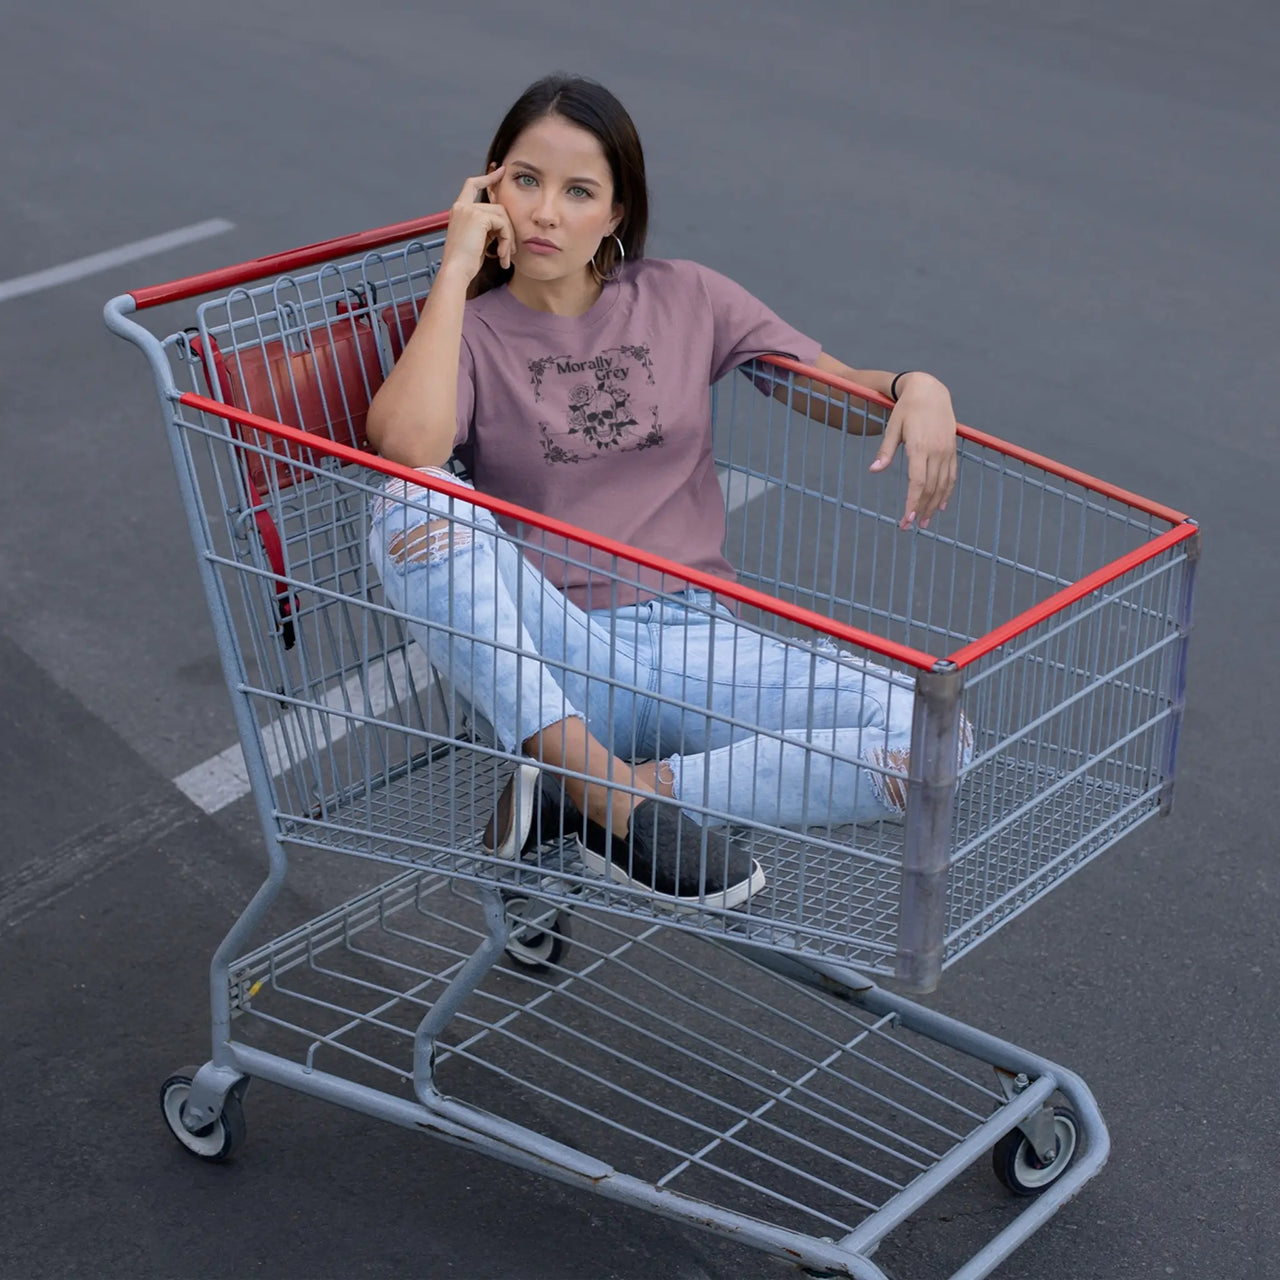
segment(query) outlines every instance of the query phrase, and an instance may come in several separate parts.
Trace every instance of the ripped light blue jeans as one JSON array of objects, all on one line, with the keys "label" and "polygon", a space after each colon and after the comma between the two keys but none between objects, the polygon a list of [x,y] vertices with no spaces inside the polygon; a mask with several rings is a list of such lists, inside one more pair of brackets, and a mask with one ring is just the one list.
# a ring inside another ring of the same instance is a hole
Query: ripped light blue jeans
[{"label": "ripped light blue jeans", "polygon": [[[691,818],[712,823],[742,820],[794,829],[902,818],[903,785],[889,773],[905,772],[914,701],[909,681],[829,647],[775,638],[740,622],[707,591],[693,589],[619,609],[583,612],[542,575],[483,507],[391,479],[375,503],[368,547],[389,604],[407,616],[410,633],[455,692],[489,721],[502,748],[513,752],[539,731],[571,716],[583,719],[592,734],[623,760],[666,760],[674,777],[675,796]],[[457,483],[451,472],[423,469]]]}]

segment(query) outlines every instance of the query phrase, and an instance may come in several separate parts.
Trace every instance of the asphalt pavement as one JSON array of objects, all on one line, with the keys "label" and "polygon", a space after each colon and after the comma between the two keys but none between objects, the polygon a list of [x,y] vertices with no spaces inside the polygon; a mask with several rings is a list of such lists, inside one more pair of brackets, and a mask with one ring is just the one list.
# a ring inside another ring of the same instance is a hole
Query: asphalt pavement
[{"label": "asphalt pavement", "polygon": [[[760,1254],[277,1089],[250,1093],[248,1146],[224,1168],[192,1161],[163,1129],[155,1092],[171,1069],[207,1056],[207,957],[262,875],[261,841],[249,800],[205,814],[171,780],[230,745],[235,735],[149,374],[141,358],[102,327],[102,302],[125,289],[444,208],[479,165],[496,120],[529,80],[560,67],[599,77],[631,108],[646,146],[653,199],[651,254],[694,258],[731,275],[854,366],[932,369],[950,385],[960,419],[1193,514],[1205,532],[1175,813],[1143,827],[951,969],[929,1004],[1072,1067],[1093,1087],[1113,1134],[1108,1168],[996,1274],[1004,1280],[1263,1279],[1280,1275],[1276,1064],[1280,1051],[1274,762],[1280,749],[1275,508],[1280,168],[1280,17],[1271,3],[1016,3],[664,0],[624,8],[574,0],[439,7],[386,0],[183,3],[7,0],[0,29],[0,609],[0,1277],[443,1277],[752,1280],[786,1273]],[[1009,1199],[992,1183],[989,1203],[924,1214],[883,1253],[903,1280],[939,1277],[1009,1214]],[[78,279],[5,298],[5,282],[218,217],[232,229]],[[332,904],[355,882],[349,869],[307,864],[280,909],[298,919]],[[157,323],[181,329],[191,314],[174,306]]]}]

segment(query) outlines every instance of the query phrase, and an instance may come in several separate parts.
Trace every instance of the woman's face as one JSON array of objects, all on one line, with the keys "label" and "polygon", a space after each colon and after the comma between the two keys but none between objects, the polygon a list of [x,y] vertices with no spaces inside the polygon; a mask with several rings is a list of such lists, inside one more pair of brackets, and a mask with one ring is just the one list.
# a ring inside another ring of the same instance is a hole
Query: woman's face
[{"label": "woman's face", "polygon": [[613,183],[607,159],[596,136],[559,116],[542,117],[519,135],[504,158],[505,172],[490,194],[506,209],[515,230],[516,252],[512,261],[516,273],[543,283],[582,274],[603,240],[620,224],[623,210],[613,203]]}]

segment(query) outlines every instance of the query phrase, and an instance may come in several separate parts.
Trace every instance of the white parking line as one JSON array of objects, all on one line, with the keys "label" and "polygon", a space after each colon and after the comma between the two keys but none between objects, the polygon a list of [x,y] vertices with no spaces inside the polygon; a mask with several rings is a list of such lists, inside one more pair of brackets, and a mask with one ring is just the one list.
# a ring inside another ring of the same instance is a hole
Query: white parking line
[{"label": "white parking line", "polygon": [[[321,705],[341,714],[331,715],[315,707],[293,707],[264,729],[262,735],[268,767],[275,778],[315,753],[317,746],[330,747],[346,735],[350,722],[344,711],[364,717],[377,717],[408,695],[410,675],[419,691],[429,684],[432,672],[424,652],[415,645],[408,647],[408,662],[401,653],[392,653],[387,660],[371,663],[366,673],[356,673],[324,694]],[[248,794],[251,788],[241,746],[237,743],[173,779],[176,786],[207,813],[214,813]]]},{"label": "white parking line", "polygon": [[726,511],[731,512],[751,501],[765,492],[770,486],[770,482],[759,476],[750,476],[737,471],[723,469],[718,472],[719,483],[725,499]]},{"label": "white parking line", "polygon": [[234,224],[224,219],[216,218],[127,244],[37,272],[0,282],[0,302],[41,291],[131,262],[221,234],[233,229]]},{"label": "white parking line", "polygon": [[[428,686],[432,673],[424,652],[415,645],[408,649],[408,662],[397,652],[385,662],[372,663],[364,680],[358,673],[327,692],[323,699],[323,706],[339,713],[349,708],[361,716],[379,717],[392,705],[407,696],[410,675],[418,689]],[[317,708],[295,708],[262,731],[265,753],[272,776],[278,777],[313,752],[317,743],[330,747],[346,735],[350,722],[344,714],[330,715]],[[174,784],[206,813],[213,814],[248,794],[251,788],[241,746],[237,743],[175,778]],[[718,478],[730,512],[762,494],[769,486],[767,480],[721,470]]]}]

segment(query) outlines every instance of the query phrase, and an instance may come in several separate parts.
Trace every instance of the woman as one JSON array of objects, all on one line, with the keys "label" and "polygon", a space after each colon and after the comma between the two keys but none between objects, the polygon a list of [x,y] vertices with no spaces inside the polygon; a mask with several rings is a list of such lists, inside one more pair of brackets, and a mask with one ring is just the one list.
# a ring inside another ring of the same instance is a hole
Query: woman
[{"label": "woman", "polygon": [[[383,457],[452,479],[443,466],[457,450],[478,490],[727,579],[735,575],[721,554],[726,519],[712,458],[708,386],[738,364],[767,353],[783,353],[897,399],[872,471],[886,468],[901,442],[908,454],[909,488],[901,526],[926,522],[945,505],[955,480],[954,418],[947,389],[930,375],[854,369],[834,359],[727,278],[692,263],[644,259],[647,198],[642,147],[629,116],[609,91],[580,77],[552,76],[534,83],[509,110],[489,147],[485,175],[468,179],[453,207],[440,265],[415,331],[370,407],[367,434]],[[739,626],[710,596],[640,569],[629,588],[592,568],[590,549],[563,543],[536,565],[500,532],[488,511],[392,482],[375,514],[369,543],[389,601],[425,623],[410,629],[458,691],[491,722],[503,747],[555,768],[585,819],[585,858],[597,872],[642,885],[664,899],[733,907],[764,886],[763,870],[714,821],[740,815],[784,826],[901,816],[902,796],[882,774],[856,768],[856,760],[902,770],[909,741],[910,694],[891,690],[878,669],[808,655]],[[538,769],[518,769],[484,838],[490,852],[515,857],[530,838]],[[817,763],[808,736],[828,728],[835,749]],[[684,715],[677,704],[712,708],[713,716]]]}]

